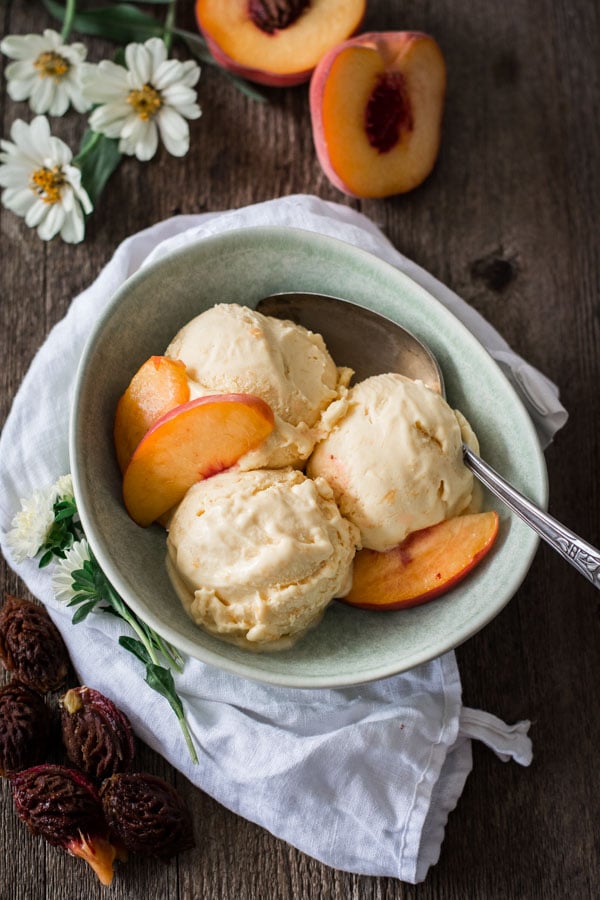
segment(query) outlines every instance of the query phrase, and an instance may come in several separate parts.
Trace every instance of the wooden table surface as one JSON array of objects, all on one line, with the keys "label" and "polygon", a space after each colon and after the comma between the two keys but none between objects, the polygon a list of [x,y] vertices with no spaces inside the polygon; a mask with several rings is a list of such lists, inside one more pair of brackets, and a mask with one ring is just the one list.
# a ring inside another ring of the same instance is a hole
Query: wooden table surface
[{"label": "wooden table surface", "polygon": [[[225,209],[302,191],[347,204],[373,217],[399,249],[438,276],[494,324],[514,348],[557,383],[571,419],[547,452],[551,512],[593,543],[600,545],[600,352],[600,131],[597,124],[600,105],[600,6],[591,0],[516,0],[509,6],[488,0],[410,4],[399,0],[372,0],[363,30],[425,30],[437,37],[447,60],[449,80],[441,153],[433,175],[410,195],[363,202],[346,198],[328,183],[318,164],[312,144],[306,87],[268,90],[269,104],[259,104],[245,97],[213,67],[204,66],[199,88],[203,117],[192,125],[192,149],[182,161],[161,152],[149,165],[129,159],[119,167],[88,226],[85,242],[75,247],[56,241],[46,245],[12,213],[1,211],[0,390],[1,422],[37,348],[80,290],[90,283],[124,237],[171,215]],[[14,815],[8,783],[0,785],[0,898],[194,898],[212,900],[445,898],[584,898],[596,896],[600,879],[600,719],[597,696],[600,679],[600,594],[562,559],[542,545],[521,588],[497,619],[457,650],[466,705],[491,711],[508,721],[531,718],[535,760],[529,769],[500,762],[489,750],[474,744],[474,766],[456,810],[450,815],[440,860],[420,886],[332,870],[228,811],[196,789],[147,748],[140,749],[139,767],[162,775],[186,790],[197,825],[199,846],[167,865],[137,857],[119,871],[110,889],[102,889],[82,863],[30,836]],[[39,2],[8,2],[1,6],[2,34],[36,31],[53,24]],[[16,117],[31,118],[26,105],[9,101],[3,80],[0,104],[2,136]],[[82,124],[77,116],[55,121],[55,131],[75,144]],[[4,591],[26,596],[23,586],[3,563],[0,585]],[[178,24],[193,29],[192,3],[179,2]],[[88,38],[91,59],[100,59],[111,46]]]}]

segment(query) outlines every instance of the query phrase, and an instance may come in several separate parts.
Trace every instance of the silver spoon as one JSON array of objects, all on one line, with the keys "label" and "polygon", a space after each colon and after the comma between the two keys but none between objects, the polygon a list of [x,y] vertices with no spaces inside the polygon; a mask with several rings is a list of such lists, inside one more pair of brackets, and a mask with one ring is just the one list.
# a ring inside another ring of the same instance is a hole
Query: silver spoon
[{"label": "silver spoon", "polygon": [[[346,365],[355,370],[355,380],[359,381],[372,375],[396,372],[421,381],[445,396],[443,376],[438,363],[431,351],[412,334],[394,321],[349,301],[314,293],[289,292],[276,294],[261,300],[256,307],[263,314],[293,321],[322,335],[333,358],[341,365]],[[464,443],[462,449],[465,464],[484,485],[595,586],[600,589],[600,551],[560,523],[515,488]]]}]

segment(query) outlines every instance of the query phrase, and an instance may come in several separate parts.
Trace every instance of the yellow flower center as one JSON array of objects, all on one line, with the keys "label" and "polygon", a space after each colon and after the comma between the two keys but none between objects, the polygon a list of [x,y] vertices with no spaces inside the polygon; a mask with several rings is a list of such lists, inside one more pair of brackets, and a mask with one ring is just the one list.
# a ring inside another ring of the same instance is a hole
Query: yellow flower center
[{"label": "yellow flower center", "polygon": [[137,114],[142,120],[146,121],[154,117],[162,106],[162,99],[159,91],[149,84],[145,84],[141,90],[130,90],[127,101],[133,108]]},{"label": "yellow flower center", "polygon": [[54,204],[60,200],[62,189],[65,183],[65,179],[63,174],[59,167],[55,167],[50,169],[44,167],[35,171],[31,176],[30,185],[31,190],[41,199],[48,204]]},{"label": "yellow flower center", "polygon": [[48,51],[41,54],[34,62],[34,66],[38,71],[38,75],[42,78],[49,77],[53,78],[57,82],[63,79],[69,71],[71,66],[68,60],[53,51]]}]

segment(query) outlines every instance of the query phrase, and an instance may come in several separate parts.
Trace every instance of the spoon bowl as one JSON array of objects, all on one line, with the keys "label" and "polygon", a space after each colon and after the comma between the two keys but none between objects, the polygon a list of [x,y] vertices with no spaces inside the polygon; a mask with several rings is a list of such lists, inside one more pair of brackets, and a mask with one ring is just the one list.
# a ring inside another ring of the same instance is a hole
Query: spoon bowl
[{"label": "spoon bowl", "polygon": [[[371,310],[340,298],[315,293],[288,292],[271,295],[258,302],[257,309],[264,314],[290,320],[322,335],[331,354],[338,364],[355,369],[355,382],[373,375],[395,372],[423,382],[429,387],[445,396],[443,374],[435,356],[427,346],[401,325]],[[519,491],[464,443],[463,458],[465,464],[482,483],[501,500],[547,543],[595,586],[600,590],[600,551],[552,517]]]},{"label": "spoon bowl", "polygon": [[272,295],[259,301],[257,308],[262,314],[291,320],[323,336],[331,355],[338,365],[350,367],[354,370],[353,382],[358,382],[372,375],[399,372],[414,380],[420,380],[437,393],[445,393],[443,374],[436,358],[426,345],[409,331],[385,316],[351,302],[327,295],[305,292],[286,292]]}]

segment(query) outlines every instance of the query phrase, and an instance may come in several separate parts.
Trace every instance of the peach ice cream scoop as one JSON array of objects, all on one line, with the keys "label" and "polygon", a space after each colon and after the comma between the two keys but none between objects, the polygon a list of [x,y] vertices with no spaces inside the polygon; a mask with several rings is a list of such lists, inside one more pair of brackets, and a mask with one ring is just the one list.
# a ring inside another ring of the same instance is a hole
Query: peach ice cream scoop
[{"label": "peach ice cream scoop", "polygon": [[360,529],[362,547],[384,552],[402,542],[408,534],[464,512],[471,504],[473,493],[473,476],[463,463],[461,446],[464,440],[477,450],[477,440],[464,416],[450,407],[442,396],[422,384],[394,373],[370,377],[349,390],[347,410],[325,439],[318,444],[308,462],[307,473],[312,477],[324,477],[330,485],[342,514]]},{"label": "peach ice cream scoop", "polygon": [[350,589],[352,564],[358,540],[358,530],[341,515],[328,485],[323,479],[311,480],[297,469],[223,472],[198,483],[188,491],[172,518],[167,541],[169,574],[184,606],[196,623],[210,632],[248,648],[262,649],[285,649],[320,621],[326,607],[334,597],[343,595]]},{"label": "peach ice cream scoop", "polygon": [[275,427],[272,435],[259,449],[246,455],[239,463],[240,469],[279,468],[303,463],[310,454],[316,441],[328,431],[336,416],[343,411],[346,388],[352,374],[350,370],[338,368],[329,353],[322,337],[294,323],[266,316],[252,309],[235,304],[219,304],[197,316],[181,329],[168,346],[165,356],[184,362],[189,380],[191,398],[215,393],[249,393],[260,397],[271,407],[275,416]]}]

